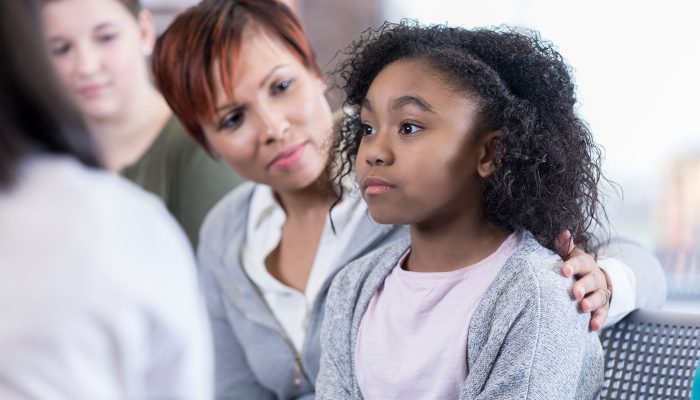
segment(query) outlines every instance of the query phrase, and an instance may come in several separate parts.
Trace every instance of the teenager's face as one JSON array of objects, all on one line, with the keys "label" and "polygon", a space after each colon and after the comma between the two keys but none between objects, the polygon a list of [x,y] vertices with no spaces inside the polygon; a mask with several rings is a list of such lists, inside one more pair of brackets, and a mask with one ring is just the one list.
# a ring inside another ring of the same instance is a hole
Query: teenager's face
[{"label": "teenager's face", "polygon": [[58,0],[47,2],[43,7],[42,13],[43,23],[52,61],[60,79],[80,110],[88,120],[118,117],[140,91],[138,85],[150,85],[144,54],[149,52],[153,45],[154,35],[152,20],[147,12],[142,12],[137,19],[118,0]]},{"label": "teenager's face", "polygon": [[372,217],[380,223],[395,224],[430,224],[453,218],[459,213],[468,212],[480,206],[479,174],[478,167],[482,159],[482,142],[473,132],[478,110],[476,103],[448,86],[440,76],[419,60],[396,61],[383,69],[372,82],[361,110],[361,119],[365,127],[357,158],[357,177]]},{"label": "teenager's face", "polygon": [[216,65],[216,102],[217,112],[212,120],[203,124],[206,138],[212,149],[242,176],[250,180],[267,184],[279,191],[299,190],[307,187],[318,179],[326,168],[331,141],[331,111],[325,97],[325,84],[322,78],[308,70],[278,39],[256,27],[250,27],[243,35],[237,59],[233,66],[234,75],[232,80],[233,98],[227,98]]}]

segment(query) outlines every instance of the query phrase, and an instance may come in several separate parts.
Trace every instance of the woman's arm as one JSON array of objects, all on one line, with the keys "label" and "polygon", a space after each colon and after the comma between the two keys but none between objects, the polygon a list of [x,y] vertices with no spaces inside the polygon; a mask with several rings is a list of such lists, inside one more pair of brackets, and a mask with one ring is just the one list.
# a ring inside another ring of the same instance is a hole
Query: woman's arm
[{"label": "woman's arm", "polygon": [[599,249],[598,263],[604,270],[609,278],[609,283],[613,292],[606,327],[618,321],[635,309],[641,308],[658,309],[662,307],[666,301],[667,291],[666,277],[659,261],[654,254],[639,244],[621,237],[615,237]]},{"label": "woman's arm", "polygon": [[613,324],[635,309],[640,308],[660,308],[666,300],[666,281],[659,262],[653,254],[639,244],[619,237],[611,239],[598,248],[598,261],[569,241],[570,233],[566,231],[560,234],[558,252],[565,255],[565,261],[561,269],[563,276],[574,277],[576,281],[570,291],[579,302],[582,311],[591,313],[590,329],[597,330]]},{"label": "woman's arm", "polygon": [[232,330],[226,314],[221,287],[216,276],[209,270],[216,265],[212,264],[215,252],[204,248],[201,244],[198,253],[198,260],[200,275],[200,282],[201,290],[206,302],[212,332],[215,363],[215,398],[228,399],[275,399],[274,394],[259,384],[248,364],[243,348]]}]

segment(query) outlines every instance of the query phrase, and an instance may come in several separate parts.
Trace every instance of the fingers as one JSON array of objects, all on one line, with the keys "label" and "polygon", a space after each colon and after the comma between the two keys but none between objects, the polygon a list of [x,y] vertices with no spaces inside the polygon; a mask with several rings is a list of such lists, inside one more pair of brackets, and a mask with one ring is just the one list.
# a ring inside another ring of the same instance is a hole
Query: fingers
[{"label": "fingers", "polygon": [[582,309],[586,312],[589,312],[593,309],[584,309],[583,304],[583,299],[589,295],[594,295],[597,290],[603,288],[598,286],[598,281],[594,273],[589,273],[580,277],[574,284],[572,288],[572,294],[576,300],[581,302]]},{"label": "fingers", "polygon": [[561,268],[562,274],[567,277],[584,275],[591,273],[591,272],[599,269],[593,257],[583,251],[579,248],[575,248],[570,251]]},{"label": "fingers", "polygon": [[601,309],[605,308],[607,310],[609,307],[609,295],[607,291],[602,289],[598,289],[593,291],[583,298],[580,302],[581,310],[584,312],[590,312],[594,313]]},{"label": "fingers", "polygon": [[573,241],[572,236],[569,230],[565,230],[560,232],[554,242],[555,249],[560,256],[564,259],[574,250],[575,246]]},{"label": "fingers", "polygon": [[593,331],[599,331],[603,327],[604,323],[607,318],[608,314],[608,307],[604,307],[599,309],[593,313],[590,323],[590,329]]}]

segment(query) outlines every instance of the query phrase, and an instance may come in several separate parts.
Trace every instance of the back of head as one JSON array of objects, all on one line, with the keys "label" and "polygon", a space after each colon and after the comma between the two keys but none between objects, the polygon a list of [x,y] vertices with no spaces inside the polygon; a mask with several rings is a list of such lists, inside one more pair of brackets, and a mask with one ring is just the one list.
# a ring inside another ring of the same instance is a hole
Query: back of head
[{"label": "back of head", "polygon": [[244,33],[254,28],[279,39],[306,68],[318,75],[322,76],[300,20],[287,6],[276,0],[205,0],[179,15],[159,38],[153,51],[152,63],[156,84],[170,106],[189,132],[204,148],[208,149],[201,122],[215,115],[215,72],[216,68],[227,94],[231,97],[233,72]]},{"label": "back of head", "polygon": [[[398,24],[386,23],[349,47],[346,53],[352,56],[339,67],[349,106],[360,107],[374,79],[383,68],[395,61],[410,59],[420,60],[440,74],[451,88],[473,99],[480,106],[474,134],[480,135],[499,130],[504,133],[495,142],[497,157],[497,169],[482,182],[483,194],[483,210],[487,220],[514,230],[530,230],[544,246],[553,248],[555,236],[562,230],[570,229],[576,243],[587,249],[591,246],[590,228],[604,212],[599,202],[597,184],[601,178],[600,153],[586,124],[576,113],[575,86],[568,67],[552,44],[542,40],[536,32],[518,30],[506,27],[470,30],[442,25],[424,26],[412,21],[403,21]],[[361,124],[357,115],[346,117],[343,145],[347,166],[357,153],[361,136]]]},{"label": "back of head", "polygon": [[33,0],[0,0],[0,57],[3,61],[0,65],[0,189],[8,187],[16,178],[17,165],[26,157],[33,153],[49,153],[73,156],[88,166],[99,166],[99,161],[95,149],[85,129],[78,112],[71,106],[54,77],[38,27],[38,6]]}]

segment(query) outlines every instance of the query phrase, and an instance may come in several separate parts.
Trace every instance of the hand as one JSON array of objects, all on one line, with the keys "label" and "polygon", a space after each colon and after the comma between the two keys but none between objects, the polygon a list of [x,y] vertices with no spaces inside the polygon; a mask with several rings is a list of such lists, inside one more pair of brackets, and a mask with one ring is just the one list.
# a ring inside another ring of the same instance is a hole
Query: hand
[{"label": "hand", "polygon": [[599,268],[594,258],[579,248],[575,247],[569,230],[562,231],[555,241],[555,247],[564,260],[561,271],[565,277],[573,276],[576,280],[572,288],[572,294],[579,302],[582,311],[591,313],[590,329],[595,331],[600,330],[608,316],[610,298],[612,293],[607,274]]}]

